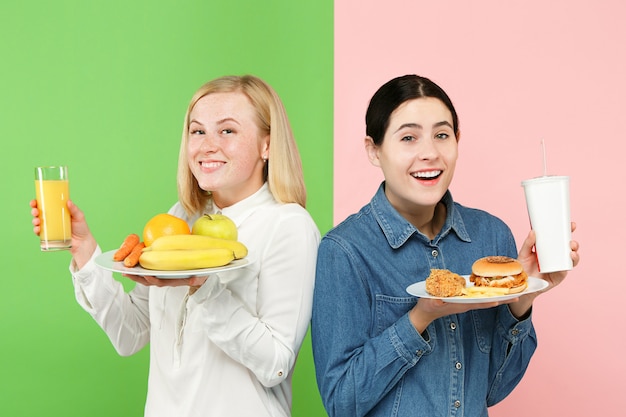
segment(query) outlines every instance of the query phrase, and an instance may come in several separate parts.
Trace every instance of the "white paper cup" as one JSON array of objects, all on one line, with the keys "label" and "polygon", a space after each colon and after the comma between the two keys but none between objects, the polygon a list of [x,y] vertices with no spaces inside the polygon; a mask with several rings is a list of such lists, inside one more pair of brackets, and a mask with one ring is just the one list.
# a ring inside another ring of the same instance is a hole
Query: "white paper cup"
[{"label": "white paper cup", "polygon": [[570,254],[571,228],[570,211],[569,176],[543,176],[523,181],[522,185],[524,189],[528,213],[531,225],[536,235],[536,242],[535,246],[540,272],[545,273],[549,272],[570,270],[574,267]]}]

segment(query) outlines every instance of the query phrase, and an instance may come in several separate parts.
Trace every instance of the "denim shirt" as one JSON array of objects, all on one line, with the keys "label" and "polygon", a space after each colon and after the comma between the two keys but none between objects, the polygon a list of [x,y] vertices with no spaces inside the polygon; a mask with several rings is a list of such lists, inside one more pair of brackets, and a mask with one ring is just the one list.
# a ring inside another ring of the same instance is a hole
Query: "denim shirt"
[{"label": "denim shirt", "polygon": [[431,268],[447,269],[462,275],[470,274],[472,263],[480,257],[492,255],[518,256],[511,230],[499,219],[483,211],[466,207],[454,202],[449,190],[442,200],[447,209],[446,221],[441,231],[432,241],[401,216],[386,199],[383,182],[371,202],[330,231],[322,239],[318,253],[312,323],[312,341],[317,380],[324,405],[330,417],[383,416],[460,416],[471,417],[488,416],[487,409],[507,396],[520,381],[536,348],[536,337],[530,317],[519,322],[505,305],[435,319],[421,335],[410,323],[408,313],[418,300],[406,292],[408,285],[427,279]]}]

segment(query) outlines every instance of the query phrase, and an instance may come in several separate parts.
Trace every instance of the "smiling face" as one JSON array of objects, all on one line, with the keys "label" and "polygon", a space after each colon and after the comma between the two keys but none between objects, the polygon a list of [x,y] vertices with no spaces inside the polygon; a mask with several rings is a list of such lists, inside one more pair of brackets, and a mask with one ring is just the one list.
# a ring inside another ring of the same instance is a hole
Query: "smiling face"
[{"label": "smiling face", "polygon": [[254,108],[246,95],[240,92],[229,92],[227,93],[211,93],[199,99],[193,107],[189,115],[189,128],[187,140],[187,158],[189,167],[201,189],[211,192],[214,203],[221,208],[229,206],[249,196],[258,190],[264,183],[263,171],[264,165],[269,153],[269,135],[263,135],[257,125],[257,116]]},{"label": "smiling face", "polygon": [[366,147],[371,164],[381,168],[385,178],[385,193],[392,206],[407,219],[419,217],[424,213],[432,217],[435,207],[447,190],[452,180],[458,154],[458,139],[454,131],[451,112],[439,99],[430,97],[407,100],[397,107],[391,114],[388,126],[381,144],[377,146],[370,137],[366,138]]}]

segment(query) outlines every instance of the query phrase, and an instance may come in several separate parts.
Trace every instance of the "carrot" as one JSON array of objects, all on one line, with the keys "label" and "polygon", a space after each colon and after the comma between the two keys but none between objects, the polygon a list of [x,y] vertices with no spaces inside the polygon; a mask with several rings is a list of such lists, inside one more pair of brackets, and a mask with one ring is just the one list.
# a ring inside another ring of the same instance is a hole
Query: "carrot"
[{"label": "carrot", "polygon": [[139,261],[139,259],[145,246],[144,242],[139,242],[132,250],[130,254],[124,259],[124,266],[129,267],[133,267],[137,265]]},{"label": "carrot", "polygon": [[138,235],[133,233],[127,236],[121,246],[113,256],[113,261],[121,261],[125,259],[131,252],[134,247],[139,243],[140,239]]}]

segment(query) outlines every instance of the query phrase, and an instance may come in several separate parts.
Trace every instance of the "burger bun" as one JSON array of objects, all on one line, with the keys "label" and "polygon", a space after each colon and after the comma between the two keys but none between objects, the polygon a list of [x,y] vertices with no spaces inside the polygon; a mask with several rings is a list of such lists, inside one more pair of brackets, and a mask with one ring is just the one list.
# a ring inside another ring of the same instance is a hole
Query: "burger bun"
[{"label": "burger bun", "polygon": [[500,288],[507,288],[509,294],[521,293],[528,287],[528,277],[520,262],[515,259],[504,256],[488,256],[475,261],[472,267],[472,273],[469,280],[474,283],[474,286]]},{"label": "burger bun", "polygon": [[524,271],[520,262],[512,258],[504,256],[486,256],[488,257],[481,258],[475,261],[472,267],[472,271],[475,275],[485,277],[491,277],[516,275]]}]

